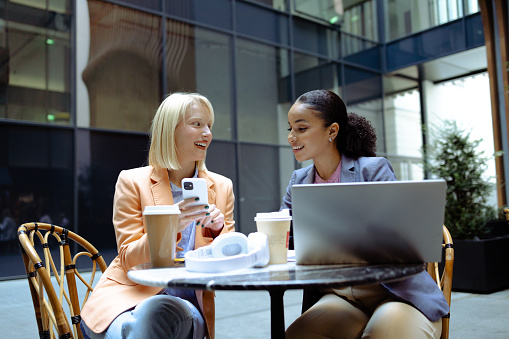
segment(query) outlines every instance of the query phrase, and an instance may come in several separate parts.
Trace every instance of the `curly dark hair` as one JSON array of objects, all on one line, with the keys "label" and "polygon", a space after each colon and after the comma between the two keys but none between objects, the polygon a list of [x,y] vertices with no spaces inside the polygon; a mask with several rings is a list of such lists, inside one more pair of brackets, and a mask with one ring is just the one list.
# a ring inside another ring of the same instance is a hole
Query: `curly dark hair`
[{"label": "curly dark hair", "polygon": [[374,128],[367,119],[354,113],[347,113],[346,105],[338,95],[328,90],[321,89],[308,92],[300,96],[296,101],[305,105],[314,111],[317,116],[321,119],[326,127],[330,126],[334,122],[338,123],[339,127],[336,143],[339,152],[355,159],[362,156],[372,157],[376,155],[376,144],[377,136]]}]

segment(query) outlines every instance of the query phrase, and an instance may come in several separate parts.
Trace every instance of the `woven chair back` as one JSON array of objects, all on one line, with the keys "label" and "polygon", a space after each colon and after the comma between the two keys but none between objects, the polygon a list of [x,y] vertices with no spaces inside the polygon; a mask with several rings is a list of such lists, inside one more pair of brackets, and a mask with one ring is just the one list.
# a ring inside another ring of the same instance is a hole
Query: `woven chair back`
[{"label": "woven chair back", "polygon": [[[30,222],[22,225],[18,228],[18,238],[34,307],[40,338],[84,338],[79,325],[81,321],[80,313],[83,306],[93,289],[92,285],[98,268],[103,272],[107,269],[106,262],[96,248],[83,238],[67,229],[54,225],[43,223]],[[88,281],[79,273],[77,267],[77,258],[85,257],[92,262],[92,272]],[[78,293],[78,283],[82,283],[86,291],[81,302]],[[79,252],[72,256],[71,249],[76,247],[73,243],[79,244]]]}]

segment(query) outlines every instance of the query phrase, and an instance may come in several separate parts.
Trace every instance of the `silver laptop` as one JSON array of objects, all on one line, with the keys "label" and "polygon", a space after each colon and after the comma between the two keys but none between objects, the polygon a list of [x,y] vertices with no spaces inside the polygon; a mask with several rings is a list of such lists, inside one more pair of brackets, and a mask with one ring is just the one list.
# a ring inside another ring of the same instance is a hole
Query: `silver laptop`
[{"label": "silver laptop", "polygon": [[445,180],[424,180],[422,181],[393,181],[326,184],[304,184],[292,186],[292,206],[294,241],[294,246],[297,264],[357,264],[435,262],[441,261],[446,188]]}]

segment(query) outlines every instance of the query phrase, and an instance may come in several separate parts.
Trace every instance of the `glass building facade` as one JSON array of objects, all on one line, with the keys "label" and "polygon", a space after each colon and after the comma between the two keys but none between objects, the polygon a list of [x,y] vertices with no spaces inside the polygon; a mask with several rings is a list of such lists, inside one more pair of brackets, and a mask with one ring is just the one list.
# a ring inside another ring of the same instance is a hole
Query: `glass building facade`
[{"label": "glass building facade", "polygon": [[238,232],[255,232],[255,213],[278,210],[292,170],[308,164],[296,162],[287,141],[287,113],[293,101],[307,90],[326,88],[338,93],[351,111],[367,117],[375,126],[378,136],[378,155],[387,157],[392,163],[399,179],[418,179],[425,176],[422,170],[423,120],[420,109],[401,111],[393,107],[391,98],[399,93],[419,88],[419,74],[410,68],[410,76],[395,72],[440,57],[483,46],[482,25],[476,1],[470,0],[273,0],[126,0],[122,1],[80,0],[13,0],[0,2],[0,206],[2,217],[0,279],[21,276],[24,270],[11,228],[28,221],[49,221],[76,231],[107,255],[115,256],[116,246],[111,220],[114,186],[120,170],[147,165],[149,127],[156,109],[165,95],[177,91],[197,92],[208,97],[215,109],[214,139],[207,156],[207,168],[233,179],[236,199],[235,214]]}]

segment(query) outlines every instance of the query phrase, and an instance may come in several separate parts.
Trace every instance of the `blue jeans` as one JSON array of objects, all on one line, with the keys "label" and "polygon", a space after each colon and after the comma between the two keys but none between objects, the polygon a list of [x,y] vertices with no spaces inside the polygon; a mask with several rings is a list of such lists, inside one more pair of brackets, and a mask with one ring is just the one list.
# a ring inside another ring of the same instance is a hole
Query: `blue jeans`
[{"label": "blue jeans", "polygon": [[147,338],[159,338],[190,339],[199,338],[201,339],[205,337],[205,323],[198,309],[189,302],[183,299],[177,297],[166,295],[157,295],[146,299],[139,304],[134,308],[123,313],[116,317],[107,330],[101,333],[95,333],[89,329],[83,321],[81,323],[81,329],[86,339],[114,339]]}]

